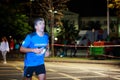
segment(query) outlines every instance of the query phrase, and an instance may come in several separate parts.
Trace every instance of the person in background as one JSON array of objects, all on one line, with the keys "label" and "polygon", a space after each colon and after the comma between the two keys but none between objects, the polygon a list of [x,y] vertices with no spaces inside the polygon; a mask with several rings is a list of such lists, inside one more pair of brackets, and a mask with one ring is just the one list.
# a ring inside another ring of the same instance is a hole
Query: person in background
[{"label": "person in background", "polygon": [[36,20],[35,18],[34,24],[35,32],[28,34],[22,44],[20,48],[21,53],[22,52],[23,52],[27,53],[25,54],[24,69],[24,76],[25,80],[32,80],[33,72],[35,72],[36,76],[37,74],[38,80],[46,80],[46,71],[44,63],[44,57],[49,56],[49,39],[48,34],[44,32],[45,26],[45,22],[43,18],[37,18]]},{"label": "person in background", "polygon": [[8,51],[9,53],[9,45],[6,37],[2,37],[2,42],[1,40],[0,48],[3,58],[4,61],[3,62],[5,65],[7,63],[6,59],[6,55]]},{"label": "person in background", "polygon": [[10,43],[10,50],[13,50],[15,45],[14,40],[15,39],[11,38]]},{"label": "person in background", "polygon": [[72,43],[71,52],[70,56],[72,57],[76,57],[77,49],[77,42],[73,40]]}]

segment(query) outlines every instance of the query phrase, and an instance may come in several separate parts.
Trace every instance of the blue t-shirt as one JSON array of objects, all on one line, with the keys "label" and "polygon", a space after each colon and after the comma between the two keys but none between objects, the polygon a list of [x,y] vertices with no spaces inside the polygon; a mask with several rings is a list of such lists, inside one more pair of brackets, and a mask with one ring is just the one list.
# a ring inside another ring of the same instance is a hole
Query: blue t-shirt
[{"label": "blue t-shirt", "polygon": [[[39,36],[35,33],[30,33],[32,34],[28,34],[23,42],[21,46],[27,48],[44,48],[44,50],[47,46],[49,42],[48,35],[46,34],[43,35],[45,36]],[[32,52],[28,52],[27,54],[26,52],[24,63],[25,66],[35,66],[39,65],[44,64],[44,59],[45,53],[43,53],[37,54]]]}]

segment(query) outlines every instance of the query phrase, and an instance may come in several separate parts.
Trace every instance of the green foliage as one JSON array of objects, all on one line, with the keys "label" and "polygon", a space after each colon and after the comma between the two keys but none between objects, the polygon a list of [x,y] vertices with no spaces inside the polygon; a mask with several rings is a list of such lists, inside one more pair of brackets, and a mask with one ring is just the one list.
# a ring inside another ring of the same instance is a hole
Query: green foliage
[{"label": "green foliage", "polygon": [[27,21],[25,20],[29,20],[27,19],[29,18],[24,15],[16,15],[16,20],[14,22],[14,30],[16,33],[16,37],[19,36],[21,36],[21,38],[25,37],[25,35],[31,32],[32,32],[32,27],[30,26],[29,25]]},{"label": "green foliage", "polygon": [[[27,33],[31,32],[32,31],[32,27],[30,25],[29,27],[28,21],[28,17],[27,17],[24,15],[16,15],[12,16],[8,16],[4,18],[0,19],[1,23],[0,22],[1,26],[0,33],[1,35],[0,36],[13,36],[15,38],[19,39],[23,39]],[[6,14],[5,12],[4,15]]]},{"label": "green foliage", "polygon": [[[1,1],[0,2],[0,11],[1,9],[0,13],[1,17],[0,15],[0,23],[1,27],[0,32],[0,36],[13,36],[15,38],[23,39],[26,35],[26,34],[31,32],[32,31],[32,27],[30,27],[28,23],[30,23],[32,20],[33,18],[42,16],[43,17],[44,17],[46,21],[50,19],[51,17],[51,12],[50,14],[49,10],[56,11],[57,11],[57,13],[55,17],[54,16],[55,20],[57,17],[57,20],[60,24],[61,19],[63,16],[62,12],[67,9],[66,3],[70,0],[36,0],[32,1],[28,0],[19,0],[21,1],[15,0],[9,0],[5,1],[3,0]],[[68,30],[63,28],[62,28],[63,30],[59,36],[64,34],[64,31]],[[29,20],[30,18],[31,20]]]},{"label": "green foliage", "polygon": [[108,0],[108,4],[109,2],[108,7],[109,8],[110,8],[114,10],[115,10],[117,16],[120,17],[120,0]]},{"label": "green foliage", "polygon": [[60,34],[58,35],[59,41],[60,39],[62,43],[63,42],[66,40],[68,41],[75,40],[78,38],[78,34],[79,30],[76,29],[73,22],[72,24],[71,21],[67,20],[63,21],[61,22],[63,22],[63,26],[61,32],[59,32]]},{"label": "green foliage", "polygon": [[0,28],[1,26],[0,33],[0,37],[5,36],[9,37],[10,36],[11,36],[16,39],[23,39],[26,35],[28,33],[32,31],[32,27],[30,25],[29,27],[28,21],[29,23],[29,18],[21,12],[19,11],[22,10],[21,7],[17,1],[12,1],[14,2],[7,0],[9,1],[0,1],[1,2],[0,5],[0,11],[1,9],[0,13],[1,17],[0,15]]}]

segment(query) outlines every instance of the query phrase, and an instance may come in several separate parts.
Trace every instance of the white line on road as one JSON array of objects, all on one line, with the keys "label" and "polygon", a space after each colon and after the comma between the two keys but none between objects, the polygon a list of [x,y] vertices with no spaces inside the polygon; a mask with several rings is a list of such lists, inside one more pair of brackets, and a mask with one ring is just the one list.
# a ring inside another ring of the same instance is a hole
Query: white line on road
[{"label": "white line on road", "polygon": [[57,70],[50,69],[46,69],[52,72],[57,72],[57,74],[59,74],[72,79],[75,80],[81,80],[77,78],[67,74],[58,72]]}]

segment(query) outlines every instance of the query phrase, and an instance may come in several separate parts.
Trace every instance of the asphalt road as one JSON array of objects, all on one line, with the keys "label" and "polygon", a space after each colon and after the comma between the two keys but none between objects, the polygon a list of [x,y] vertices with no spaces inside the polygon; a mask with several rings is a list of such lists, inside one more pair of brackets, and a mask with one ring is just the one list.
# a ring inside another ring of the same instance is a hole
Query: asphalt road
[{"label": "asphalt road", "polygon": [[48,71],[47,74],[47,80],[120,80],[120,71],[118,66],[111,65],[99,64],[93,64],[77,63],[66,63],[52,62],[52,63],[50,62],[48,63],[46,63],[47,71]]},{"label": "asphalt road", "polygon": [[[82,63],[73,63],[57,62],[46,62],[45,65],[46,63],[47,75],[47,80],[120,80],[120,71],[119,66],[115,65],[99,64]],[[8,61],[8,63],[6,64],[0,63],[0,80],[22,80],[23,64],[23,62],[21,61]],[[37,80],[37,79],[34,75],[33,80]]]},{"label": "asphalt road", "polygon": [[[21,64],[19,65],[19,63],[14,61],[10,61],[12,62],[8,62],[7,64],[3,64],[1,61],[0,66],[0,80],[22,80],[22,69],[20,68]],[[19,66],[20,67],[17,67],[15,66]]]}]

